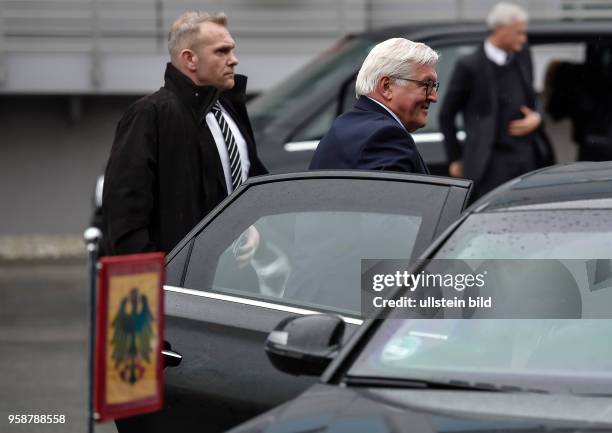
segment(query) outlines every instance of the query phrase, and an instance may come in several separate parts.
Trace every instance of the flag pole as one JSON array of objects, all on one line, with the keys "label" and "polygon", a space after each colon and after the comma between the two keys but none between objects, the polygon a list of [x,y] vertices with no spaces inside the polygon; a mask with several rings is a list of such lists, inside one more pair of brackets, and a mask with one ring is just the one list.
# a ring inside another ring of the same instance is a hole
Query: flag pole
[{"label": "flag pole", "polygon": [[97,227],[88,227],[84,233],[84,241],[86,245],[88,254],[89,288],[89,329],[88,352],[88,368],[89,372],[88,389],[88,433],[93,433],[94,429],[94,369],[96,318],[96,286],[98,266],[97,262],[98,248],[98,243],[102,237],[102,233]]}]

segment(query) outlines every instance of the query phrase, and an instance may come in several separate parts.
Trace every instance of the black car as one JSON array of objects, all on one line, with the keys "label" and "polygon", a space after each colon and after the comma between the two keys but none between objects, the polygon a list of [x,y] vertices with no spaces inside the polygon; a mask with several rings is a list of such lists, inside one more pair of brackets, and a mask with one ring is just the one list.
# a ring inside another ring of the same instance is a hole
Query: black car
[{"label": "black car", "polygon": [[[348,328],[347,336],[361,324],[359,290],[360,258],[376,257],[417,258],[435,238],[458,217],[465,206],[471,183],[465,180],[369,171],[318,171],[251,178],[201,222],[167,257],[165,296],[165,338],[169,344],[165,353],[167,364],[176,366],[165,370],[165,405],[163,411],[150,417],[149,424],[154,431],[222,431],[294,397],[313,383],[313,379],[290,377],[273,369],[262,350],[268,334],[282,318],[327,312],[341,315]],[[237,251],[246,231],[257,229],[260,239],[256,254],[246,267],[236,258]]]},{"label": "black car", "polygon": [[[342,347],[343,321],[332,315],[307,316],[283,321],[269,336],[265,347],[274,365],[291,374],[318,374],[325,370],[319,383],[295,399],[234,429],[233,433],[280,432],[286,433],[359,431],[380,432],[522,431],[527,432],[612,431],[612,322],[610,314],[612,296],[612,162],[599,163],[578,163],[548,168],[516,178],[478,201],[423,254],[424,261],[409,270],[415,275],[430,263],[459,260],[473,272],[488,270],[487,279],[493,281],[478,293],[496,293],[499,309],[461,309],[459,316],[453,308],[438,308],[434,315],[406,316],[403,307],[381,309],[355,333],[352,339]],[[399,300],[411,291],[398,285],[388,299]],[[499,311],[512,314],[500,317]]]},{"label": "black car", "polygon": [[[251,101],[248,108],[261,158],[272,173],[279,173],[305,170],[319,141],[329,128],[336,116],[351,108],[355,101],[355,77],[369,50],[376,44],[391,37],[402,37],[426,43],[440,53],[437,72],[440,83],[439,102],[430,106],[427,126],[411,134],[432,173],[446,175],[448,163],[438,122],[438,113],[457,59],[473,51],[488,36],[484,23],[445,23],[415,24],[387,28],[348,36],[277,86]],[[561,81],[551,80],[549,72],[562,60],[581,63],[594,61],[588,57],[588,53],[597,52],[594,48],[612,45],[612,21],[551,21],[530,21],[528,31],[529,44],[533,49],[536,89],[543,94],[551,94],[550,84]],[[560,161],[575,160],[570,135],[563,127],[553,128],[548,123],[547,128],[551,133]],[[577,88],[590,85],[578,79],[570,85]],[[581,93],[583,99],[592,92],[585,91]],[[588,96],[581,106],[585,106],[592,97]],[[461,140],[466,136],[461,130],[458,135]],[[563,108],[555,107],[556,112]]]}]

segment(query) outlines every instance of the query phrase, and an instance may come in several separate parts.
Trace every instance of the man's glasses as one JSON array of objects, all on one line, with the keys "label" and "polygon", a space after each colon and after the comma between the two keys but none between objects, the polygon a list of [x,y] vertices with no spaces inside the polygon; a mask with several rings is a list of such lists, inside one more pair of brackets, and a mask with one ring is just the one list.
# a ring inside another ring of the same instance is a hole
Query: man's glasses
[{"label": "man's glasses", "polygon": [[437,92],[439,91],[440,82],[431,80],[418,80],[400,77],[398,76],[390,76],[390,78],[417,83],[419,85],[426,88],[426,97],[428,97],[432,94],[434,90]]}]

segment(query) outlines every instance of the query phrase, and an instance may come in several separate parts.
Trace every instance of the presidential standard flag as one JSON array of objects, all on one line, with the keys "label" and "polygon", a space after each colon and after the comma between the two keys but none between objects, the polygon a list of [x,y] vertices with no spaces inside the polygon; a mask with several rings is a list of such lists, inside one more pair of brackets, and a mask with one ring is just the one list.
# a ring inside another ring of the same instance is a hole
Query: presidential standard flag
[{"label": "presidential standard flag", "polygon": [[98,422],[155,411],[162,408],[163,383],[162,379],[163,361],[161,352],[163,340],[163,309],[164,253],[148,253],[101,258],[100,263],[97,303],[96,347],[95,366],[95,418]]}]

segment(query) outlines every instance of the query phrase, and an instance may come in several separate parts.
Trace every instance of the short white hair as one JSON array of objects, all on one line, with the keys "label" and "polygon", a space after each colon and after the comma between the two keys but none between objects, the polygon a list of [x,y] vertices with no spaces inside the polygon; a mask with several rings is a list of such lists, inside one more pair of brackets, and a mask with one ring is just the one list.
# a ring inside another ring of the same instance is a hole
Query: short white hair
[{"label": "short white hair", "polygon": [[367,95],[374,91],[379,80],[384,76],[409,78],[413,72],[413,68],[423,65],[429,65],[434,66],[437,62],[439,57],[438,53],[425,44],[411,41],[403,38],[393,38],[384,41],[373,47],[364,61],[357,76],[356,83],[356,96]]},{"label": "short white hair", "polygon": [[190,11],[185,13],[176,19],[172,25],[168,35],[168,50],[172,60],[176,60],[182,50],[188,48],[192,50],[199,40],[200,25],[205,22],[212,22],[223,26],[227,26],[227,16],[223,13],[210,13],[202,11]]},{"label": "short white hair", "polygon": [[490,29],[493,30],[498,26],[509,25],[517,21],[526,22],[528,21],[528,15],[525,9],[518,5],[507,2],[499,2],[492,8],[487,17],[487,24]]}]

